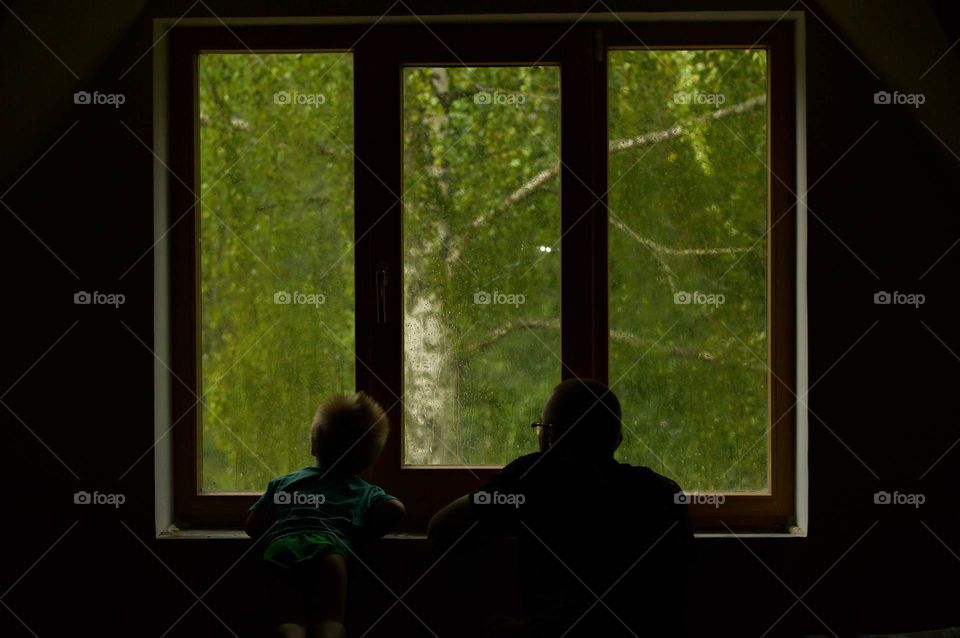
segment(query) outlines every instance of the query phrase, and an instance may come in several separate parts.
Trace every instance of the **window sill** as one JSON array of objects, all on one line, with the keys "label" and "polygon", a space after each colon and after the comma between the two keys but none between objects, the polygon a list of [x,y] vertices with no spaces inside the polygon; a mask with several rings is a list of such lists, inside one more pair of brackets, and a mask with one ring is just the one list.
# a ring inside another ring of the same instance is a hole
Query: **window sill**
[{"label": "window sill", "polygon": [[250,537],[242,529],[191,529],[183,530],[175,526],[170,526],[158,534],[157,539],[210,539],[225,540],[229,539],[238,540],[250,540]]},{"label": "window sill", "polygon": [[733,538],[745,539],[743,538],[772,538],[776,539],[799,538],[805,538],[809,535],[807,530],[799,527],[791,527],[787,532],[739,532],[734,531],[728,532],[723,531],[719,532],[698,532],[693,535],[698,539]]},{"label": "window sill", "polygon": [[[173,524],[158,535],[157,539],[176,539],[231,540],[252,540],[242,529],[213,528],[193,529],[181,529]],[[404,532],[388,534],[382,540],[393,541],[427,541],[426,533],[408,533]]]},{"label": "window sill", "polygon": [[[171,526],[159,534],[158,539],[192,539],[215,540],[252,540],[243,530],[235,529],[203,529],[181,530],[175,526]],[[806,530],[796,527],[792,527],[789,532],[747,532],[743,533],[729,532],[713,532],[695,533],[695,538],[699,539],[736,538],[774,538],[778,539],[795,538],[806,538],[808,534]],[[390,542],[405,541],[417,541],[424,542],[428,539],[424,533],[395,533],[384,536],[383,540]]]}]

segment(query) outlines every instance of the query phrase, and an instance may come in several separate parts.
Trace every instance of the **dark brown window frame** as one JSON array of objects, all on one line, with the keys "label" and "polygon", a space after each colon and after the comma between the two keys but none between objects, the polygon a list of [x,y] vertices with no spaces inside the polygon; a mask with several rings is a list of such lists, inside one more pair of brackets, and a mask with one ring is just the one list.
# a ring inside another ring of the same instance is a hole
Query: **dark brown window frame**
[{"label": "dark brown window frame", "polygon": [[769,431],[768,442],[769,494],[727,494],[724,506],[690,505],[696,530],[785,531],[795,523],[796,469],[796,93],[792,23],[754,22],[545,25],[514,24],[341,26],[177,27],[170,32],[170,166],[175,178],[170,181],[170,291],[171,307],[174,516],[178,524],[199,527],[237,527],[256,496],[246,493],[202,494],[200,488],[199,344],[198,178],[197,54],[203,52],[351,51],[354,59],[355,149],[355,211],[356,385],[388,407],[393,430],[378,464],[367,475],[406,502],[408,530],[423,530],[430,515],[445,503],[479,486],[497,470],[488,468],[402,466],[403,309],[402,302],[402,201],[402,70],[404,66],[559,65],[561,74],[561,271],[561,378],[588,377],[606,380],[608,361],[606,180],[607,176],[606,49],[764,48],[768,53],[768,225]]}]

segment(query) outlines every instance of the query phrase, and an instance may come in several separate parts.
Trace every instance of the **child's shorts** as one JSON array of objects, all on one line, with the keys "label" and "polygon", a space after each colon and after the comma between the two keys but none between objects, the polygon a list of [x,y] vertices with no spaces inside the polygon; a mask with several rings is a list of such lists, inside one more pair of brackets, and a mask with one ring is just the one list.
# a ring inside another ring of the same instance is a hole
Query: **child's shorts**
[{"label": "child's shorts", "polygon": [[299,567],[304,566],[315,559],[331,554],[337,554],[347,558],[348,550],[342,541],[333,534],[317,532],[287,535],[272,541],[267,547],[263,556],[264,561],[273,566],[279,567],[285,570],[293,570]]}]

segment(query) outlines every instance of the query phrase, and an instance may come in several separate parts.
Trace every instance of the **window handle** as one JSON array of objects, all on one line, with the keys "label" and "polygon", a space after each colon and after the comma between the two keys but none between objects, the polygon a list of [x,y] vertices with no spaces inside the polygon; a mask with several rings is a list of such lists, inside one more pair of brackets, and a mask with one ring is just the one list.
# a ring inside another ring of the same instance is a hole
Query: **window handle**
[{"label": "window handle", "polygon": [[376,273],[376,293],[377,315],[377,324],[386,324],[387,320],[386,313],[386,296],[387,274],[386,269],[379,269]]}]

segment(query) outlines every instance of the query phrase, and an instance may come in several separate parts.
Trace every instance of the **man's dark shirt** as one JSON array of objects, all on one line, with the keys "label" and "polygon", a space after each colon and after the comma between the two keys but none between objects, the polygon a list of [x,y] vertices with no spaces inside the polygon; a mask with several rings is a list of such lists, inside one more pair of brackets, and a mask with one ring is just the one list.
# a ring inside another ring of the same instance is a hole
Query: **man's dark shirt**
[{"label": "man's dark shirt", "polygon": [[682,636],[684,589],[692,552],[693,536],[686,505],[677,503],[678,484],[645,467],[618,463],[614,459],[590,460],[551,451],[523,456],[510,463],[483,488],[470,495],[471,506],[481,524],[492,530],[516,534],[525,618],[529,628],[525,635],[548,636],[569,636]]}]

